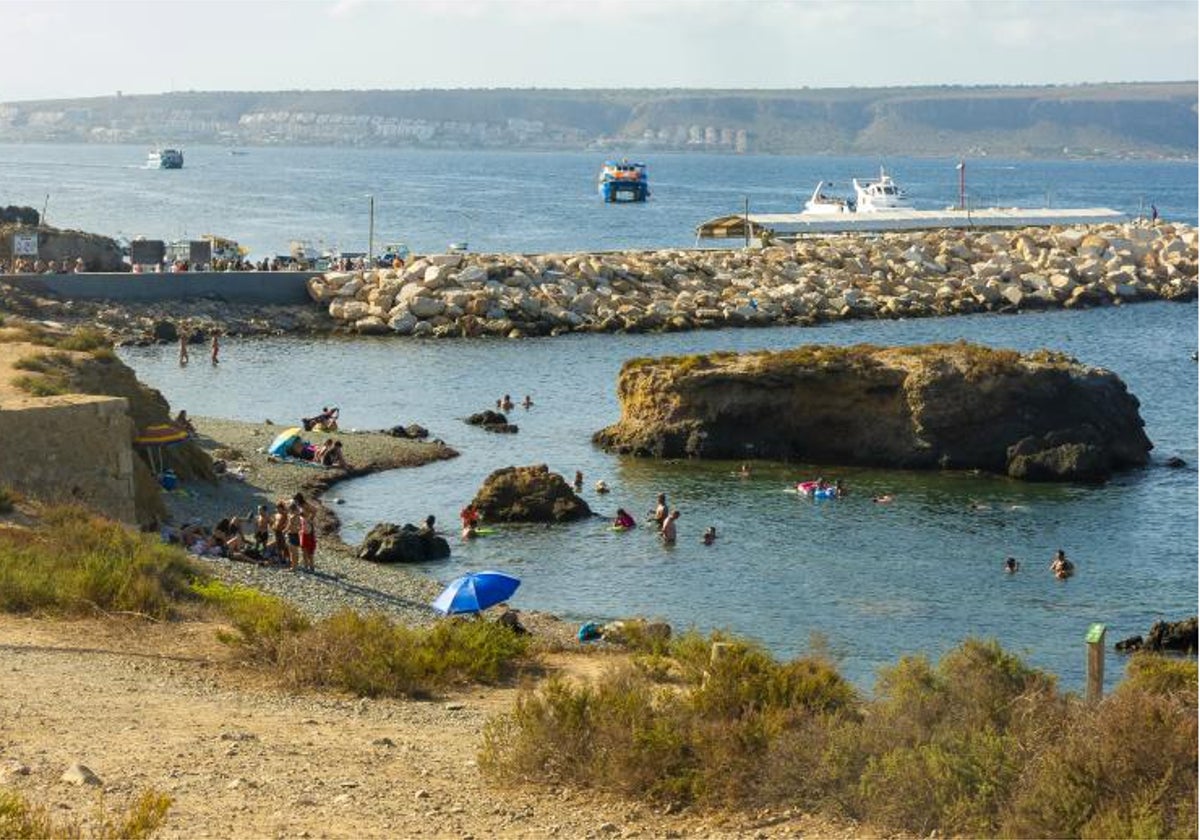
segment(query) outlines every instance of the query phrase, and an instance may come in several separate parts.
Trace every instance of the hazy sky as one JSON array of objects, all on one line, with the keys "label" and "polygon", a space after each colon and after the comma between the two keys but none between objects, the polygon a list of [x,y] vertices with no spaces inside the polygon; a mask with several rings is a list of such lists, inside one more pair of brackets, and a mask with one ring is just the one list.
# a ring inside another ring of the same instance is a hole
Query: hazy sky
[{"label": "hazy sky", "polygon": [[1197,79],[1197,0],[671,0],[464,0],[244,2],[205,1],[79,2],[0,0],[5,66],[0,101],[187,90],[241,90],[504,87],[827,87],[926,84],[1024,84]]}]

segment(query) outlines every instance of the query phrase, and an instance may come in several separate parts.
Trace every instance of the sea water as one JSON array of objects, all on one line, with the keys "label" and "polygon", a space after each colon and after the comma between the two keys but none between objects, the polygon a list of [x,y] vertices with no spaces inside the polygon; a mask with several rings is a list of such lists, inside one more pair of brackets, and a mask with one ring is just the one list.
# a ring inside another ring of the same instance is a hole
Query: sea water
[{"label": "sea water", "polygon": [[[756,638],[781,657],[802,654],[818,639],[850,679],[869,688],[878,668],[911,653],[936,657],[967,637],[994,638],[1078,690],[1085,668],[1084,635],[1092,621],[1108,625],[1110,642],[1148,629],[1152,621],[1194,615],[1197,589],[1197,385],[1195,304],[1156,303],[1091,310],[896,321],[847,322],[816,328],[791,327],[650,335],[579,335],[523,340],[268,339],[224,342],[221,366],[178,366],[174,347],[125,348],[120,353],[143,379],[188,413],[291,424],[327,405],[338,405],[344,428],[376,429],[417,421],[462,453],[454,460],[359,479],[336,487],[345,540],[356,543],[376,521],[420,523],[430,512],[453,534],[459,512],[492,469],[543,462],[569,479],[584,472],[584,498],[608,518],[621,506],[643,520],[661,491],[681,512],[678,545],[664,548],[648,526],[617,534],[603,518],[555,526],[513,526],[468,544],[451,535],[452,557],[418,568],[444,582],[468,570],[496,568],[523,578],[515,606],[553,611],[573,621],[642,615],[665,619],[677,628],[724,629]],[[668,462],[612,456],[592,446],[590,435],[620,416],[614,385],[622,361],[635,356],[783,348],[806,342],[900,344],[963,339],[1022,350],[1049,347],[1117,372],[1140,400],[1155,463],[1099,486],[1034,484],[961,472],[931,473],[754,462],[750,479],[737,477],[737,462]],[[519,434],[492,435],[462,422],[507,392],[517,402],[531,394],[535,407],[508,412]],[[817,476],[846,481],[850,496],[819,502],[787,492],[790,484]],[[1047,567],[1059,547],[1077,564],[1076,577],[1058,582]],[[701,533],[711,524],[720,534],[714,546],[701,545]],[[1001,570],[1009,554],[1024,564],[1016,576]],[[1171,455],[1188,462],[1181,470],[1162,466]],[[613,491],[600,497],[592,487],[603,479]],[[889,505],[871,502],[880,493],[895,497]],[[1121,668],[1110,665],[1108,681],[1119,680]]]},{"label": "sea water", "polygon": [[[145,169],[146,148],[132,145],[0,145],[0,192],[4,203],[45,208],[49,224],[117,236],[170,240],[210,233],[236,239],[256,257],[287,253],[291,240],[305,240],[317,247],[365,252],[371,235],[370,208],[374,204],[374,246],[402,241],[418,252],[442,251],[450,243],[466,242],[475,251],[535,252],[693,246],[696,224],[713,217],[743,212],[798,212],[819,181],[833,181],[827,193],[852,197],[851,177],[876,177],[882,163],[919,209],[941,209],[959,202],[959,179],[954,155],[926,159],[896,158],[755,156],[656,153],[639,159],[648,164],[652,198],[644,204],[604,205],[596,192],[596,176],[605,156],[601,153],[458,152],[375,149],[258,147],[233,156],[223,147],[188,147],[183,170]],[[1165,219],[1197,222],[1197,182],[1195,161],[1045,161],[968,159],[965,190],[971,206],[1078,207],[1105,206],[1133,215],[1150,215],[1152,203]]]}]

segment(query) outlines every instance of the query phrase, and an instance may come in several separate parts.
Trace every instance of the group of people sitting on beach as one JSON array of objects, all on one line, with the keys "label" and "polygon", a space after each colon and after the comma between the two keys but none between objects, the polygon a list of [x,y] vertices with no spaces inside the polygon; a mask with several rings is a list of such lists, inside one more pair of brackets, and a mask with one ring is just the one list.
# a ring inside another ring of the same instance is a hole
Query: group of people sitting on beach
[{"label": "group of people sitting on beach", "polygon": [[[245,519],[235,515],[221,519],[210,529],[198,523],[187,523],[178,528],[165,528],[162,533],[163,541],[180,544],[191,553],[201,557],[220,558],[266,566],[283,565],[292,570],[314,571],[317,544],[315,523],[316,507],[298,492],[291,500],[277,500],[274,511],[267,505],[260,505],[255,513]],[[248,519],[254,529],[248,535],[244,525]]]},{"label": "group of people sitting on beach", "polygon": [[329,438],[322,443],[315,446],[296,437],[286,449],[288,456],[334,468],[349,469],[343,450],[341,441]]}]

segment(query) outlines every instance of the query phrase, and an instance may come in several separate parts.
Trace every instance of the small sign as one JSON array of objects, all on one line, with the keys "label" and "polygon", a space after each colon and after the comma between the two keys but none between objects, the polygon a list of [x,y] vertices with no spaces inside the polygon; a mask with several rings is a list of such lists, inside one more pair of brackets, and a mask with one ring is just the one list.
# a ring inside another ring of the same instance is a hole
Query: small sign
[{"label": "small sign", "polygon": [[34,233],[32,234],[14,234],[13,241],[13,256],[32,257],[38,256],[38,235]]},{"label": "small sign", "polygon": [[1085,639],[1087,643],[1092,644],[1102,643],[1106,630],[1106,625],[1099,623],[1093,623],[1090,626]]}]

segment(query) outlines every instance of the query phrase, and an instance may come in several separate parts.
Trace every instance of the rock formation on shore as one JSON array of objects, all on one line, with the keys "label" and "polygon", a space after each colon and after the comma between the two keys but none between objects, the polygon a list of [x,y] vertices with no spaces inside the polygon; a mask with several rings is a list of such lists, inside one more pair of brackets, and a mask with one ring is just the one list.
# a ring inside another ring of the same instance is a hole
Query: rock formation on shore
[{"label": "rock formation on shore", "polygon": [[545,255],[445,254],[414,259],[406,268],[324,274],[309,281],[310,294],[342,328],[358,333],[448,337],[484,335],[517,337],[578,331],[617,332],[675,331],[705,328],[815,323],[856,318],[900,318],[982,312],[1095,306],[1150,300],[1192,300],[1197,292],[1197,229],[1184,225],[1131,223],[1123,225],[982,232],[946,230],[877,235],[842,234],[806,238],[794,244],[751,250],[695,250]]},{"label": "rock formation on shore", "polygon": [[485,522],[555,522],[568,521],[590,516],[592,512],[586,502],[577,496],[562,476],[549,471],[546,464],[532,466],[503,468],[490,474],[471,503],[482,516]]},{"label": "rock formation on shore", "polygon": [[392,523],[379,523],[372,528],[364,539],[357,553],[359,558],[375,562],[385,563],[400,562],[404,563],[443,559],[450,556],[450,548],[448,543],[443,537],[432,534],[423,533],[415,526],[407,524],[402,527]]},{"label": "rock formation on shore", "polygon": [[1147,638],[1136,635],[1115,643],[1115,650],[1126,652],[1144,650],[1152,652],[1171,652],[1195,654],[1197,650],[1198,626],[1198,618],[1194,616],[1187,619],[1172,622],[1164,621],[1157,621],[1152,625]]},{"label": "rock formation on shore", "polygon": [[979,469],[1029,480],[1101,481],[1114,470],[1146,464],[1152,445],[1143,431],[1138,401],[1114,373],[1085,366],[1064,355],[1043,351],[1024,354],[963,343],[886,348],[867,345],[844,347],[808,345],[777,353],[721,354],[632,360],[624,364],[617,384],[622,410],[620,422],[596,433],[594,441],[617,452],[660,457],[742,458],[748,456],[819,463],[925,469]]}]

